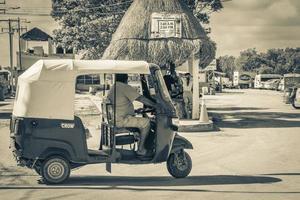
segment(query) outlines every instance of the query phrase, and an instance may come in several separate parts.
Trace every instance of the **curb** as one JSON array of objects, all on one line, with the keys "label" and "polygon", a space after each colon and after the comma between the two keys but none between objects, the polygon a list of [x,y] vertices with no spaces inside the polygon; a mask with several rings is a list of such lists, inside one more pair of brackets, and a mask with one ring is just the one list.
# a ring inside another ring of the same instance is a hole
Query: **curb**
[{"label": "curb", "polygon": [[198,123],[190,125],[180,125],[179,128],[178,132],[204,132],[217,130],[217,129],[214,125],[212,121],[210,120],[209,122],[205,123],[198,122]]}]

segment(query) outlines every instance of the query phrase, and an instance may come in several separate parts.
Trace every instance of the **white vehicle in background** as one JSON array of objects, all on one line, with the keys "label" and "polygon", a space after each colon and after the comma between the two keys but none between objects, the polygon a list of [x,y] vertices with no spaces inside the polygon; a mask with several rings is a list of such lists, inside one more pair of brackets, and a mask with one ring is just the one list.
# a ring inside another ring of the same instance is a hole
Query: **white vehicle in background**
[{"label": "white vehicle in background", "polygon": [[277,74],[259,74],[255,76],[254,87],[255,88],[260,89],[264,89],[265,87],[265,83],[269,80],[279,80],[283,77],[281,75]]},{"label": "white vehicle in background", "polygon": [[279,86],[280,79],[272,79],[267,81],[263,84],[263,88],[265,89],[272,90],[278,90],[278,86]]},{"label": "white vehicle in background", "polygon": [[253,80],[250,73],[243,72],[243,73],[236,71],[235,70],[233,77],[233,86],[237,88],[243,89],[247,89],[252,87]]}]

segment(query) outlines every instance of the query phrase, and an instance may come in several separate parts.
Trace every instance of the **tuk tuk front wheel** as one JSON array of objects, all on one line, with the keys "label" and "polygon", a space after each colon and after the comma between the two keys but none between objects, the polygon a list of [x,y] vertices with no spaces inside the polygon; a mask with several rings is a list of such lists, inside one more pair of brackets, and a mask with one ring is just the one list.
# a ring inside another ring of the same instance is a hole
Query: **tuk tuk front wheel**
[{"label": "tuk tuk front wheel", "polygon": [[43,162],[41,169],[41,174],[45,182],[49,184],[57,184],[61,183],[65,181],[69,178],[70,174],[70,165],[68,161],[64,158],[59,156],[53,156]]},{"label": "tuk tuk front wheel", "polygon": [[192,167],[192,162],[191,158],[188,153],[182,150],[182,151],[177,152],[170,155],[167,161],[167,167],[169,174],[176,178],[183,178],[187,176],[188,176],[191,171]]}]

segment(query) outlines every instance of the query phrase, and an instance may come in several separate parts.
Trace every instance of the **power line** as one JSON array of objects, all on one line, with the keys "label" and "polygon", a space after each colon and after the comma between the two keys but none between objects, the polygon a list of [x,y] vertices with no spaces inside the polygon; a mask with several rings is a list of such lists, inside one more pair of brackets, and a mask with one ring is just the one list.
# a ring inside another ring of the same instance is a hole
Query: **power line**
[{"label": "power line", "polygon": [[[51,14],[49,13],[36,13],[20,12],[7,12],[4,14],[9,15],[20,15],[35,16],[51,16]],[[98,15],[103,16],[116,15],[125,13],[125,11],[121,11],[117,12],[106,12],[98,13]],[[64,12],[62,13],[68,13],[66,12],[68,11]],[[58,12],[53,12],[54,14]],[[59,12],[57,13],[61,13],[63,12]],[[70,12],[69,10],[68,12]]]},{"label": "power line", "polygon": [[9,15],[19,15],[34,16],[51,16],[49,12],[49,14],[45,13],[33,13],[19,12],[7,12],[4,14]]}]

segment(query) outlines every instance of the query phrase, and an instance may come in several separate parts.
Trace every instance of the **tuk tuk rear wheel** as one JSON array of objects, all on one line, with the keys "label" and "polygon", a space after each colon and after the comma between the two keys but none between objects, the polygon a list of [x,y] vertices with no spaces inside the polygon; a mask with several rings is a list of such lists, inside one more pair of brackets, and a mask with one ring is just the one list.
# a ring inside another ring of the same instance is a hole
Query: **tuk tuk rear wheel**
[{"label": "tuk tuk rear wheel", "polygon": [[59,156],[53,156],[43,162],[41,169],[41,174],[45,182],[49,184],[57,184],[61,183],[65,181],[69,178],[71,169],[70,170],[70,165],[68,161],[64,158]]},{"label": "tuk tuk rear wheel", "polygon": [[188,176],[191,171],[192,167],[192,162],[191,158],[188,153],[182,150],[182,151],[177,152],[170,155],[167,161],[167,168],[169,173],[175,178],[183,178],[187,176]]}]

